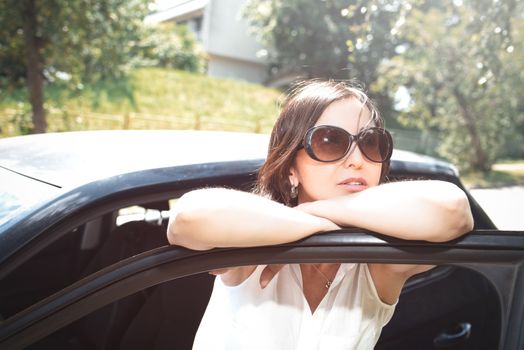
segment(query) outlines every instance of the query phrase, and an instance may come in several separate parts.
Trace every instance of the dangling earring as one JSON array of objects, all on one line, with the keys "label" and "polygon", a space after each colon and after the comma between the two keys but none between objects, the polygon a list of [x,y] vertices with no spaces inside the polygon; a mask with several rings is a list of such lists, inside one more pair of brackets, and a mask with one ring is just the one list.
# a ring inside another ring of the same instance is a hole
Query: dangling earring
[{"label": "dangling earring", "polygon": [[298,190],[297,186],[293,185],[291,187],[290,197],[293,199],[297,198],[298,194]]}]

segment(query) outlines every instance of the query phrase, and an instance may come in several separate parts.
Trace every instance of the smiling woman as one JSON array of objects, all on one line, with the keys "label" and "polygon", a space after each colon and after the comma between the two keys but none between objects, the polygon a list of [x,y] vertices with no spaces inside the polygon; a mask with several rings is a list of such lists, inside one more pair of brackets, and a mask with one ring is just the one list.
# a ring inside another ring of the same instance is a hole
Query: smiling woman
[{"label": "smiling woman", "polygon": [[[433,241],[446,241],[457,237],[472,229],[473,221],[466,194],[453,184],[436,181],[416,181],[382,184],[388,172],[392,146],[389,134],[384,128],[378,112],[364,93],[343,83],[315,81],[299,85],[287,100],[272,132],[267,160],[261,168],[255,194],[223,189],[206,189],[189,192],[179,200],[171,218],[167,234],[170,243],[201,250],[219,247],[241,247],[270,245],[291,242],[319,232],[334,230],[342,226],[356,226],[399,238]],[[239,349],[250,348],[255,344],[262,348],[302,348],[308,346],[335,349],[372,349],[378,339],[382,328],[391,318],[400,292],[406,280],[413,275],[428,270],[430,266],[373,264],[331,264],[276,266],[252,266],[213,271],[221,277],[216,279],[212,296],[196,337],[194,348]],[[318,130],[330,131],[318,136]]]}]

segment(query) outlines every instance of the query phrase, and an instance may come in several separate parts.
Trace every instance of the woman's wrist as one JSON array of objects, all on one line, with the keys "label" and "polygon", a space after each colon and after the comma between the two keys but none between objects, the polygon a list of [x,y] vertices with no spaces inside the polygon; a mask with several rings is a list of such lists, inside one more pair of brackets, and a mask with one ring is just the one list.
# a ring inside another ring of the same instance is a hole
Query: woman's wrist
[{"label": "woman's wrist", "polygon": [[329,218],[326,213],[329,212],[329,208],[330,202],[329,200],[320,200],[316,201],[306,202],[297,206],[296,208],[304,212],[315,216],[324,218],[329,220]]},{"label": "woman's wrist", "polygon": [[294,208],[313,216],[317,218],[320,226],[320,231],[328,231],[340,229],[340,227],[335,223],[328,218],[322,215],[322,205],[321,201],[315,201],[303,203]]},{"label": "woman's wrist", "polygon": [[325,227],[323,231],[331,231],[341,229],[341,227],[336,224],[328,219],[322,218],[325,222]]}]

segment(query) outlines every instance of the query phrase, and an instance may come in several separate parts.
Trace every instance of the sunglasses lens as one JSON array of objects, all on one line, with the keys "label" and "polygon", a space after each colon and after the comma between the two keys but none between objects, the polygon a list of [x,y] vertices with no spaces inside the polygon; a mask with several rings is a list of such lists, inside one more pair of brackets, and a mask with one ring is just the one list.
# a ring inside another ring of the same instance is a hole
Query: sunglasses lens
[{"label": "sunglasses lens", "polygon": [[359,135],[359,139],[358,144],[361,151],[365,157],[374,162],[383,162],[388,159],[391,155],[392,151],[392,140],[390,134],[385,130],[380,129],[376,128],[373,128],[362,131]]},{"label": "sunglasses lens", "polygon": [[312,151],[318,160],[329,162],[337,160],[343,157],[346,153],[349,147],[350,140],[346,132],[342,129],[331,127],[321,127],[313,131],[310,140],[310,146]]}]

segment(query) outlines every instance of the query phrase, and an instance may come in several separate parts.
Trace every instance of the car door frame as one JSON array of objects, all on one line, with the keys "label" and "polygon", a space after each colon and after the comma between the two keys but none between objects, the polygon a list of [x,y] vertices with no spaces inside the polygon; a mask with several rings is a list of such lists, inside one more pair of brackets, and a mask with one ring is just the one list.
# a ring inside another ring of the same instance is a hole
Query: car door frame
[{"label": "car door frame", "polygon": [[420,241],[404,241],[362,230],[348,230],[344,229],[320,235],[314,235],[300,241],[276,246],[245,248],[227,248],[204,251],[193,251],[179,247],[161,247],[124,260],[103,269],[50,296],[0,323],[0,348],[18,349],[29,345],[99,308],[133,293],[170,280],[214,269],[235,266],[261,264],[329,262],[447,264],[470,268],[485,276],[495,287],[501,303],[501,322],[500,349],[520,349],[524,347],[524,268],[524,232],[489,230],[477,230],[457,240],[441,243],[431,243]]}]

